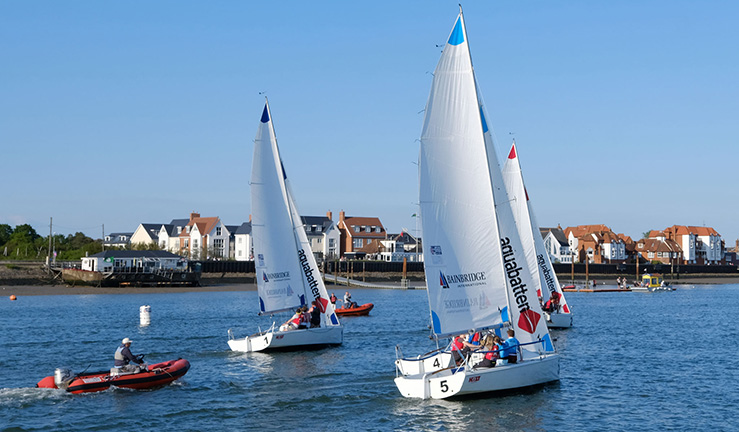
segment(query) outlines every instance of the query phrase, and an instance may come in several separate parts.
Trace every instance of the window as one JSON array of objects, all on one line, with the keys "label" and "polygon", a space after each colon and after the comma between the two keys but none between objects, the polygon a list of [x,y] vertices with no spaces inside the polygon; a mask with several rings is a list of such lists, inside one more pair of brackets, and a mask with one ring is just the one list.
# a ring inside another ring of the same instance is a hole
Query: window
[{"label": "window", "polygon": [[373,229],[369,226],[368,226],[366,227],[365,228],[365,232],[371,232],[372,230]]},{"label": "window", "polygon": [[322,226],[318,225],[317,227],[316,225],[316,232],[320,232],[318,233],[322,232]]},{"label": "window", "polygon": [[648,252],[648,258],[654,258],[654,252]]},{"label": "window", "polygon": [[330,240],[329,238],[329,246],[331,247],[335,247],[335,239],[331,238]]},{"label": "window", "polygon": [[361,248],[362,246],[362,240],[361,238],[359,239],[354,239],[353,243],[353,247],[357,248]]},{"label": "window", "polygon": [[242,243],[243,239],[240,235],[238,238],[237,236],[237,243],[240,244]]},{"label": "window", "polygon": [[360,231],[360,227],[358,226],[352,226],[352,227],[354,230],[354,232],[359,233]]},{"label": "window", "polygon": [[217,227],[216,230],[216,235],[220,236],[221,234],[222,236],[222,227]]},{"label": "window", "polygon": [[214,238],[214,243],[215,255],[218,256],[223,257],[224,255],[224,239],[220,238],[216,238],[215,240]]},{"label": "window", "polygon": [[184,247],[187,248],[189,247],[189,239],[185,239],[184,242]]},{"label": "window", "polygon": [[381,231],[381,227],[377,226],[379,227],[375,227],[375,232],[380,233]]},{"label": "window", "polygon": [[320,244],[321,243],[321,239],[319,236],[317,239],[317,244]]},{"label": "window", "polygon": [[193,239],[193,244],[192,242],[193,248],[197,248],[198,246],[198,241],[197,239]]}]

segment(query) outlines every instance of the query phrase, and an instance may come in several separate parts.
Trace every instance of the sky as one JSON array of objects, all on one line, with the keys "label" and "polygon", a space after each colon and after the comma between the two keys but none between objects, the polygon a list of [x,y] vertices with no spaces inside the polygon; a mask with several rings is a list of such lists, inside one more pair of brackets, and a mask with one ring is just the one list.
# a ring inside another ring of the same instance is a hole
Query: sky
[{"label": "sky", "polygon": [[[197,212],[236,226],[250,218],[249,180],[253,145],[266,94],[269,100],[284,165],[302,215],[337,215],[379,217],[388,231],[417,233],[417,159],[420,133],[433,70],[458,13],[457,1],[352,2],[140,1],[115,2],[0,1],[0,224],[30,224],[42,235],[48,235],[50,217],[56,234],[84,233],[95,238],[110,232],[133,232],[140,223],[165,223]],[[541,226],[606,224],[615,232],[641,238],[644,231],[676,225],[713,226],[730,246],[739,235],[736,169],[739,153],[739,56],[738,3],[733,1],[625,0],[616,2],[503,0],[464,2],[463,6],[474,65],[501,161],[515,138],[530,199]]]}]

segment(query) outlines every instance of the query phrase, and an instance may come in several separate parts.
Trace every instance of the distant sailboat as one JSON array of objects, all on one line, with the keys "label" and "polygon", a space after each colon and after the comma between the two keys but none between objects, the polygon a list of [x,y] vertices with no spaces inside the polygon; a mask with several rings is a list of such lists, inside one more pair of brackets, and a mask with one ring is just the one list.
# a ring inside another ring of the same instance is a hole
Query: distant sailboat
[{"label": "distant sailboat", "polygon": [[477,368],[467,361],[457,368],[449,350],[443,348],[425,355],[396,360],[396,385],[403,396],[419,398],[443,398],[530,386],[559,380],[559,361],[546,326],[507,196],[473,69],[461,7],[460,12],[434,73],[432,86],[426,107],[419,157],[420,202],[426,277],[433,336],[437,339],[474,331],[495,331],[499,336],[507,328],[513,329],[520,344],[516,348],[519,362],[489,368]]},{"label": "distant sailboat", "polygon": [[544,244],[524,183],[517,148],[514,140],[502,172],[504,181],[520,236],[534,285],[543,304],[550,306],[545,308],[544,313],[548,328],[566,328],[572,326],[572,315]]},{"label": "distant sailboat", "polygon": [[251,181],[252,223],[260,314],[269,314],[296,309],[315,300],[322,314],[321,327],[282,331],[274,321],[269,329],[243,338],[235,339],[230,329],[228,344],[233,351],[247,352],[342,344],[343,331],[329,298],[299,215],[280,156],[268,103],[266,101],[255,142]]}]

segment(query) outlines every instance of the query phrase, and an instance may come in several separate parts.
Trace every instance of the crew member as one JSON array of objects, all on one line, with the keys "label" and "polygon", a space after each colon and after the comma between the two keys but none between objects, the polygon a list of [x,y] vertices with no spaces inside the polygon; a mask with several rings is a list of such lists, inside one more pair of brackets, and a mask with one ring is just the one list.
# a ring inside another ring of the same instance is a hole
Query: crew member
[{"label": "crew member", "polygon": [[514,337],[515,333],[513,329],[508,329],[507,331],[508,337],[505,341],[503,345],[503,350],[501,351],[500,358],[507,360],[509,364],[513,363],[517,363],[518,357],[518,348],[520,344],[517,338]]},{"label": "crew member", "polygon": [[135,366],[128,363],[134,363],[139,365],[143,365],[143,359],[133,355],[130,349],[132,341],[128,338],[124,338],[121,345],[116,349],[114,356],[114,367],[119,369],[122,372],[129,372],[134,373],[140,370],[139,366]]}]

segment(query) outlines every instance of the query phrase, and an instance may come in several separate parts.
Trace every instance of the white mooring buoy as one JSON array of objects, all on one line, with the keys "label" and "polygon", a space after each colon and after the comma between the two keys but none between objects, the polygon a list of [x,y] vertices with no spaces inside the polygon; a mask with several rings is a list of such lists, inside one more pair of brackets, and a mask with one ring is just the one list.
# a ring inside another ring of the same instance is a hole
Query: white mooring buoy
[{"label": "white mooring buoy", "polygon": [[140,326],[146,326],[150,325],[151,321],[150,315],[151,311],[151,306],[149,305],[142,305],[140,308]]}]

